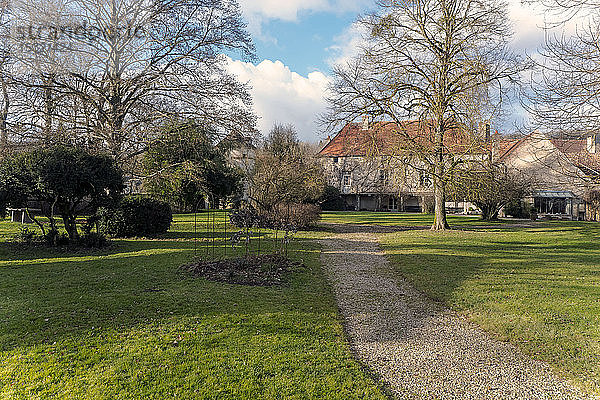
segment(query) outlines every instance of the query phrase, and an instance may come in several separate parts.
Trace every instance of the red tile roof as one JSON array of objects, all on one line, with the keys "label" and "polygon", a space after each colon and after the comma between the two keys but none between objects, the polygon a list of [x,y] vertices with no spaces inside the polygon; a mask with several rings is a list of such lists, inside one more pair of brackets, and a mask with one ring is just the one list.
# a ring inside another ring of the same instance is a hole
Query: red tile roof
[{"label": "red tile roof", "polygon": [[[574,165],[588,175],[596,174],[600,174],[600,153],[592,154],[587,151],[587,144],[585,139],[559,139],[549,138],[550,142],[554,145],[556,149],[569,159]],[[523,137],[517,140],[508,141],[499,145],[499,159],[502,159],[508,155],[516,148],[527,138],[532,136],[532,134]]]},{"label": "red tile roof", "polygon": [[575,165],[588,175],[600,175],[600,154],[590,154],[587,152],[569,156]]},{"label": "red tile roof", "polygon": [[[369,155],[395,155],[399,149],[406,149],[409,145],[412,150],[417,146],[430,150],[435,142],[430,127],[426,122],[408,121],[401,124],[389,122],[379,122],[372,124],[369,130],[362,130],[362,124],[356,123],[349,123],[318,153],[322,157],[343,157],[354,156],[363,157]],[[456,153],[467,152],[480,153],[487,150],[479,143],[473,143],[469,136],[458,129],[450,129],[444,138],[444,145],[447,150]]]},{"label": "red tile roof", "polygon": [[579,168],[585,173],[589,175],[596,175],[600,173],[600,154],[596,153],[589,153],[587,149],[587,139],[551,139],[551,141],[556,148],[573,162],[573,164]]},{"label": "red tile roof", "polygon": [[551,139],[552,144],[560,151],[565,154],[583,153],[586,152],[586,140],[575,140],[555,139]]},{"label": "red tile roof", "polygon": [[512,139],[494,138],[494,145],[497,152],[497,156],[500,158],[502,157],[514,147],[519,141],[519,139]]}]

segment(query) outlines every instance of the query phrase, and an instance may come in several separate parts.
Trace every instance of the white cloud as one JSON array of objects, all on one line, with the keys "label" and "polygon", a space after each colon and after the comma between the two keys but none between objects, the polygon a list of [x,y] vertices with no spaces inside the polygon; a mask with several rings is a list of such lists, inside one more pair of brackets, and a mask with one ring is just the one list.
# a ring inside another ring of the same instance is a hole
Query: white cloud
[{"label": "white cloud", "polygon": [[296,21],[300,12],[317,12],[321,11],[332,12],[357,12],[364,8],[364,6],[372,3],[372,1],[366,0],[238,0],[243,11],[248,15],[259,15],[266,19],[279,19],[289,21]]},{"label": "white cloud", "polygon": [[330,55],[327,62],[330,66],[339,65],[344,65],[358,54],[364,42],[363,36],[364,34],[363,30],[358,23],[353,23],[338,36],[334,38],[334,44],[326,49]]},{"label": "white cloud", "polygon": [[302,140],[316,142],[321,138],[321,130],[317,123],[317,118],[326,108],[325,96],[329,80],[327,76],[320,72],[313,72],[304,77],[292,71],[280,61],[263,60],[258,66],[248,62],[229,60],[229,70],[243,82],[248,82],[252,87],[251,92],[254,101],[255,111],[260,118],[259,127],[263,134],[267,134],[275,122],[294,124]]},{"label": "white cloud", "polygon": [[248,23],[250,32],[262,40],[273,41],[274,39],[265,34],[262,29],[262,24],[269,20],[297,21],[301,12],[326,12],[337,13],[354,12],[358,13],[367,6],[373,4],[373,0],[239,0],[239,4]]},{"label": "white cloud", "polygon": [[569,19],[563,23],[559,23],[563,17],[558,12],[552,13],[548,13],[543,7],[532,4],[524,4],[519,0],[510,0],[508,6],[508,10],[514,33],[512,40],[512,46],[515,51],[527,51],[530,55],[540,50],[544,43],[546,35],[573,35],[576,31],[577,26],[581,26],[589,21],[589,16],[579,16]]},{"label": "white cloud", "polygon": [[[249,82],[252,87],[251,93],[254,99],[256,113],[260,116],[259,129],[265,134],[269,131],[275,122],[292,123],[297,129],[303,140],[316,141],[320,139],[322,134],[316,120],[326,107],[325,96],[330,78],[319,71],[304,76],[292,71],[280,61],[263,60],[258,66],[251,63],[229,60],[229,70],[236,74],[242,82]],[[365,0],[240,0],[240,4],[250,24],[252,33],[264,40],[277,41],[263,34],[262,25],[265,21],[276,19],[287,21],[297,21],[300,13],[321,11],[334,12],[359,11],[372,1]],[[515,52],[526,52],[534,58],[544,42],[545,33],[543,29],[549,17],[542,9],[522,4],[520,0],[509,0],[508,10],[515,34],[512,41],[512,46]],[[343,63],[355,56],[363,40],[358,24],[352,24],[334,40],[334,44],[328,48],[329,56],[327,62],[331,65]],[[512,112],[506,125],[507,131],[512,130],[509,125],[527,120],[527,115],[517,102],[511,102]],[[582,19],[577,19],[553,29],[554,33],[564,32],[568,35],[574,33],[574,25],[582,23]]]}]

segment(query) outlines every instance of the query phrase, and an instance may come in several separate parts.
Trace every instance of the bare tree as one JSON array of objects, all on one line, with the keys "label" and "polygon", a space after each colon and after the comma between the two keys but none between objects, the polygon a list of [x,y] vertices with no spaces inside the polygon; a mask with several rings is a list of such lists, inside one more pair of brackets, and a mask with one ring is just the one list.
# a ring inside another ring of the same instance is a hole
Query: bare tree
[{"label": "bare tree", "polygon": [[250,185],[250,200],[257,209],[268,211],[274,210],[279,206],[288,205],[296,203],[316,203],[323,193],[325,185],[322,167],[315,157],[314,148],[298,140],[295,128],[291,125],[284,125],[276,124],[269,134],[262,147],[257,149],[253,165],[248,178]]},{"label": "bare tree", "polygon": [[[10,61],[10,49],[7,42],[3,40],[0,46],[0,132],[0,153],[3,153],[6,149],[8,142],[8,123],[10,107],[10,98],[9,94],[10,76],[8,72]],[[5,37],[8,29],[8,20],[9,16],[8,11],[8,3],[3,0],[0,3],[0,29],[1,33],[0,37]]]},{"label": "bare tree", "polygon": [[524,106],[529,112],[535,126],[561,136],[576,138],[583,138],[600,130],[600,75],[598,71],[600,67],[600,19],[599,15],[583,26],[579,27],[573,36],[549,36],[536,61],[536,72],[532,75],[531,84],[524,96]]},{"label": "bare tree", "polygon": [[[395,156],[399,157],[413,168],[430,174],[434,185],[436,212],[432,229],[441,230],[448,228],[445,208],[446,184],[463,155],[468,155],[471,148],[479,146],[478,125],[492,116],[481,117],[472,113],[478,102],[499,104],[505,93],[502,82],[516,78],[525,66],[508,48],[510,33],[505,5],[502,1],[460,0],[417,0],[413,1],[379,0],[379,12],[360,19],[359,23],[367,33],[366,44],[356,59],[348,65],[336,67],[335,80],[329,100],[330,110],[325,118],[330,129],[363,116],[390,121],[396,126],[395,132],[398,144]],[[418,124],[421,134],[414,136],[404,127]],[[384,124],[377,124],[383,129],[390,129]],[[455,146],[458,140],[462,146]]]},{"label": "bare tree", "polygon": [[508,168],[500,162],[478,162],[457,170],[453,181],[450,185],[450,194],[457,201],[467,200],[475,204],[482,212],[482,220],[491,221],[497,220],[500,210],[509,203],[513,201],[518,201],[531,194],[533,185],[532,179],[519,171]]},{"label": "bare tree", "polygon": [[[43,115],[32,119],[35,132],[66,131],[92,145],[108,150],[122,165],[146,149],[149,134],[169,118],[175,117],[205,121],[225,132],[249,133],[254,130],[255,117],[251,111],[251,101],[246,85],[240,83],[226,71],[226,59],[223,53],[236,53],[247,59],[254,58],[254,48],[235,0],[46,0],[42,6],[37,0],[19,0],[16,23],[16,41],[20,46],[21,82],[39,96],[31,96],[33,114]],[[33,21],[33,26],[22,25]]]}]

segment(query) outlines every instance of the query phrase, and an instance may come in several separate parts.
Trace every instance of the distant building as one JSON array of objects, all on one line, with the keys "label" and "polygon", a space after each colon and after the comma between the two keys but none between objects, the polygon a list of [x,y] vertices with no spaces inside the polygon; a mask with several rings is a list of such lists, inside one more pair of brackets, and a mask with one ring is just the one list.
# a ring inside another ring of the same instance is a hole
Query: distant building
[{"label": "distant building", "polygon": [[559,139],[550,137],[542,133],[535,132],[520,139],[504,144],[504,150],[499,158],[507,167],[520,171],[533,179],[534,185],[534,191],[531,197],[527,199],[535,208],[539,215],[571,219],[589,219],[591,215],[589,207],[583,199],[586,191],[597,186],[600,175],[600,135],[591,135],[584,139],[572,140]]},{"label": "distant building", "polygon": [[[363,123],[349,123],[335,136],[327,140],[318,154],[326,172],[329,184],[339,189],[348,210],[421,212],[433,195],[432,180],[425,168],[418,168],[418,162],[402,160],[403,148],[399,136],[425,146],[423,126],[415,121],[407,121],[400,125],[387,122],[369,123],[363,120]],[[475,141],[457,131],[450,131],[444,144],[454,158],[460,158],[465,161],[490,159],[504,163],[508,168],[520,171],[534,181],[533,194],[526,200],[534,206],[540,216],[549,216],[568,219],[589,219],[591,214],[588,206],[584,200],[585,192],[599,183],[600,175],[600,135],[591,135],[584,139],[574,140],[557,139],[537,132],[518,139],[509,139],[497,134],[491,135],[487,126],[484,131]],[[477,207],[467,202],[447,202],[448,211],[467,213]]]},{"label": "distant building", "polygon": [[[387,122],[369,123],[363,120],[363,123],[349,123],[332,139],[328,140],[318,154],[326,172],[329,184],[339,189],[348,210],[420,212],[427,207],[427,202],[431,203],[433,195],[433,181],[425,166],[419,169],[419,163],[413,159],[407,163],[403,151],[402,139],[418,142],[423,146],[428,146],[423,130],[423,125],[416,121],[408,121],[400,125]],[[489,157],[489,151],[483,146],[474,146],[468,137],[457,130],[451,130],[446,137],[445,147],[452,150],[453,155],[466,159],[479,160]],[[448,202],[447,207],[452,211],[468,212],[474,206],[464,202]]]}]

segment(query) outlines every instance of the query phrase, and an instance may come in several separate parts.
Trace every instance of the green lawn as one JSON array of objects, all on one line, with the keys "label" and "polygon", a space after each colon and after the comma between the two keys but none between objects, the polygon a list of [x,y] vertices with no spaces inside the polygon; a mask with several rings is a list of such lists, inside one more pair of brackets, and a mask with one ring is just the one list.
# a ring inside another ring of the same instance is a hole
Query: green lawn
[{"label": "green lawn", "polygon": [[[427,227],[432,225],[434,219],[433,215],[424,214],[406,213],[370,212],[325,212],[322,216],[321,221],[325,223],[350,224],[358,224],[390,226],[402,226],[411,227],[418,226]],[[490,223],[482,221],[480,216],[449,215],[448,220],[451,225],[468,226],[473,226],[490,225]],[[491,224],[499,224],[497,222]]]},{"label": "green lawn", "polygon": [[[380,239],[394,266],[398,277],[405,277],[416,287],[431,297],[447,304],[502,340],[510,341],[535,358],[547,361],[561,373],[586,390],[600,396],[600,223],[554,222],[538,223],[528,228],[518,228],[510,224],[499,224],[489,229],[473,220],[472,229],[459,217],[451,217],[450,223],[466,225],[461,231],[437,232],[422,230],[382,234]],[[322,220],[331,222],[368,223],[382,225],[418,226],[430,220],[430,216],[404,214],[346,213],[326,213]]]},{"label": "green lawn", "polygon": [[[312,241],[318,234],[304,232],[292,248],[291,257],[305,260],[308,269],[295,272],[287,286],[278,288],[257,288],[220,284],[179,274],[176,268],[194,257],[193,216],[177,216],[172,232],[156,240],[118,240],[107,250],[69,252],[40,248],[28,250],[5,241],[18,230],[16,225],[0,221],[0,399],[39,399],[58,398],[81,399],[228,399],[286,398],[343,399],[357,398],[384,399],[381,388],[372,381],[353,358],[346,343],[337,310],[319,265],[319,247]],[[222,238],[216,238],[216,256],[223,253]],[[199,242],[199,254],[206,249]],[[263,240],[263,249],[271,243]]]}]

